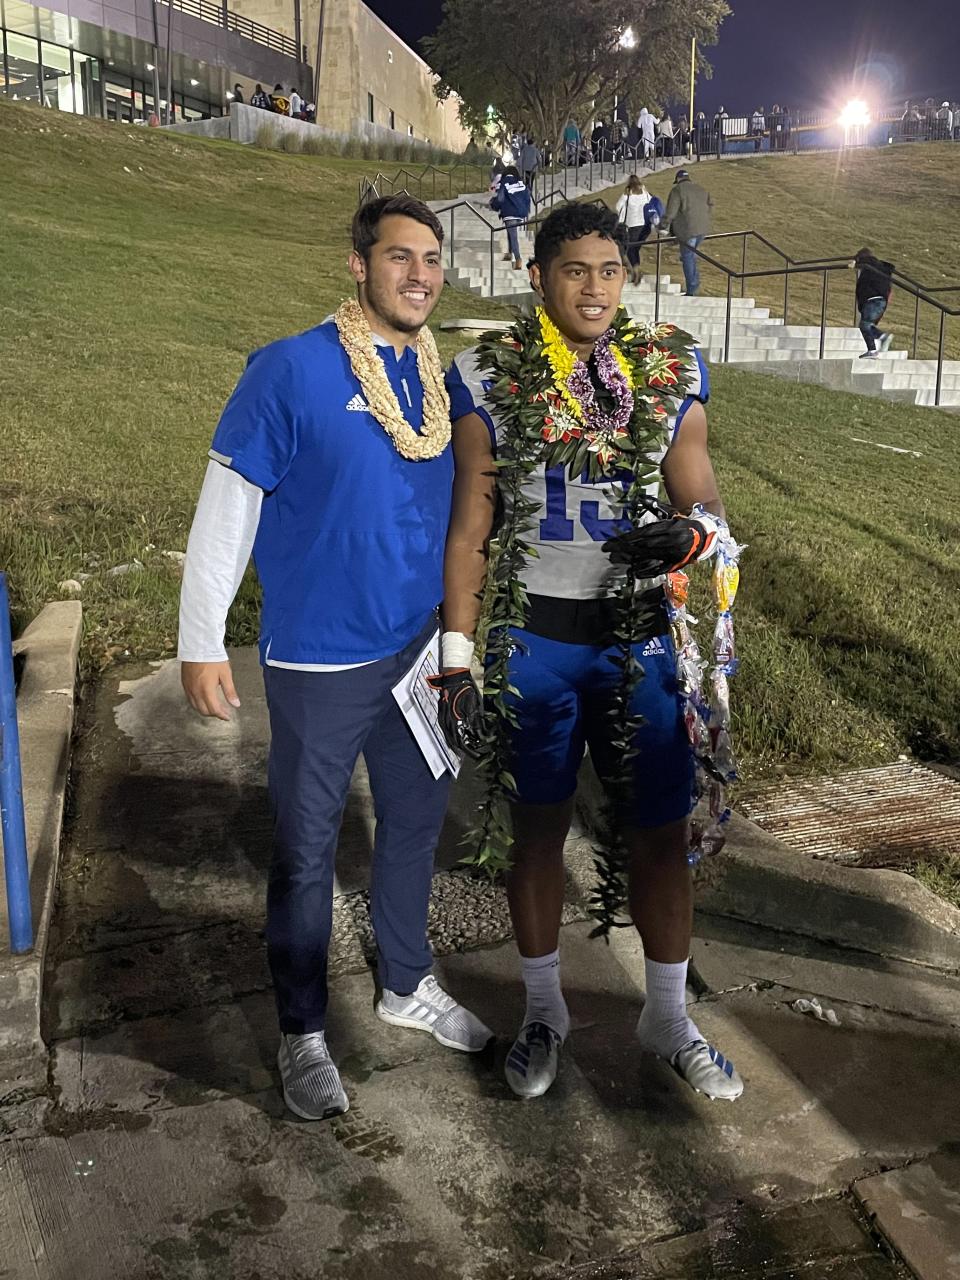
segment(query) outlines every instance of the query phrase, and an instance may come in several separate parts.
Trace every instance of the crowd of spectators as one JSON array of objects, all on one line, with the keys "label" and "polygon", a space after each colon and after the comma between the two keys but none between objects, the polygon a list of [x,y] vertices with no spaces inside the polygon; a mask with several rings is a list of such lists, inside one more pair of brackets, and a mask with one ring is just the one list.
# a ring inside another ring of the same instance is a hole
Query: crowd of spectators
[{"label": "crowd of spectators", "polygon": [[938,106],[933,98],[928,98],[922,103],[906,101],[900,121],[899,131],[900,139],[906,141],[952,141],[960,140],[960,103],[945,100]]},{"label": "crowd of spectators", "polygon": [[[312,123],[316,123],[316,104],[305,100],[301,95],[297,86],[291,86],[289,93],[280,82],[275,85],[272,93],[267,93],[258,82],[248,104],[252,107]],[[243,105],[245,100],[241,84],[236,84],[230,97],[233,102]]]}]

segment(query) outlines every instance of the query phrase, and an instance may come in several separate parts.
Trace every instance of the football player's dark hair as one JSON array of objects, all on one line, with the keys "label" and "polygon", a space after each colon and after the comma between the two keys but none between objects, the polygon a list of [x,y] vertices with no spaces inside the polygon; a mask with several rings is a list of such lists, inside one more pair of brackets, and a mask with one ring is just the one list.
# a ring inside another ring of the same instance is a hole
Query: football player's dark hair
[{"label": "football player's dark hair", "polygon": [[563,243],[595,233],[613,242],[617,247],[622,259],[626,255],[626,230],[614,211],[602,204],[571,202],[554,209],[540,225],[535,238],[533,259],[545,272],[551,262],[559,253]]},{"label": "football player's dark hair", "polygon": [[367,201],[360,206],[354,216],[351,229],[352,241],[355,250],[366,261],[373,246],[379,238],[378,231],[380,220],[391,215],[401,215],[412,219],[429,228],[442,246],[444,235],[443,228],[437,216],[423,202],[403,191],[394,195]]}]

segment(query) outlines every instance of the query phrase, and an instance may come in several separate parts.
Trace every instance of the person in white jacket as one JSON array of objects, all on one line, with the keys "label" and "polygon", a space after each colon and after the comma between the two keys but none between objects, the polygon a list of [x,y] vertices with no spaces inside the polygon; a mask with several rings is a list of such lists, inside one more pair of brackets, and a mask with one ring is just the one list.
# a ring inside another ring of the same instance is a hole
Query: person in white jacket
[{"label": "person in white jacket", "polygon": [[655,116],[644,106],[639,114],[638,123],[643,149],[643,156],[646,161],[653,156],[655,144],[657,122]]},{"label": "person in white jacket", "polygon": [[[651,195],[638,175],[631,175],[616,205],[617,220],[625,226],[627,234],[627,256],[630,267],[630,279],[632,284],[638,284],[640,280],[639,256],[642,243],[649,237],[654,225],[648,209],[652,199]],[[653,214],[658,225],[660,216]]]}]

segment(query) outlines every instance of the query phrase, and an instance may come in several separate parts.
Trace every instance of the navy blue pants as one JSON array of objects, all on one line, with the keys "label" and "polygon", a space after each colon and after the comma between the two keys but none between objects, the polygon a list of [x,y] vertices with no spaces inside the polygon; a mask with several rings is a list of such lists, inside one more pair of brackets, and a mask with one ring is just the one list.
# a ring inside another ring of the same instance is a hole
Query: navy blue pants
[{"label": "navy blue pants", "polygon": [[371,878],[371,914],[377,942],[381,985],[400,994],[413,991],[432,966],[427,923],[434,854],[448,799],[449,775],[434,780],[391,692],[431,632],[427,631],[399,654],[353,670],[334,673],[304,672],[266,666],[264,677],[272,734],[269,762],[269,788],[274,811],[274,849],[267,894],[267,944],[281,1031],[296,1034],[324,1029],[327,1000],[327,960],[331,934],[335,854],[342,815],[354,766],[361,752],[367,766],[374,803],[376,830]]}]

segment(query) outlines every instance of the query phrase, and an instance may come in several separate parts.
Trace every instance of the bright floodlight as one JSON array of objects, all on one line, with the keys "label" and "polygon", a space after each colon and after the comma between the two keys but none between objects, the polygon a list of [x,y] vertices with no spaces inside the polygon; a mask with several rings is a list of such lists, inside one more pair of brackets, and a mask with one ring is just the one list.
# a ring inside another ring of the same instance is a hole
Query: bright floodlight
[{"label": "bright floodlight", "polygon": [[622,33],[619,39],[619,46],[624,49],[632,49],[636,47],[637,39],[632,26],[628,26]]},{"label": "bright floodlight", "polygon": [[870,112],[866,102],[860,99],[855,99],[848,102],[840,113],[839,124],[846,129],[861,127],[870,123]]}]

